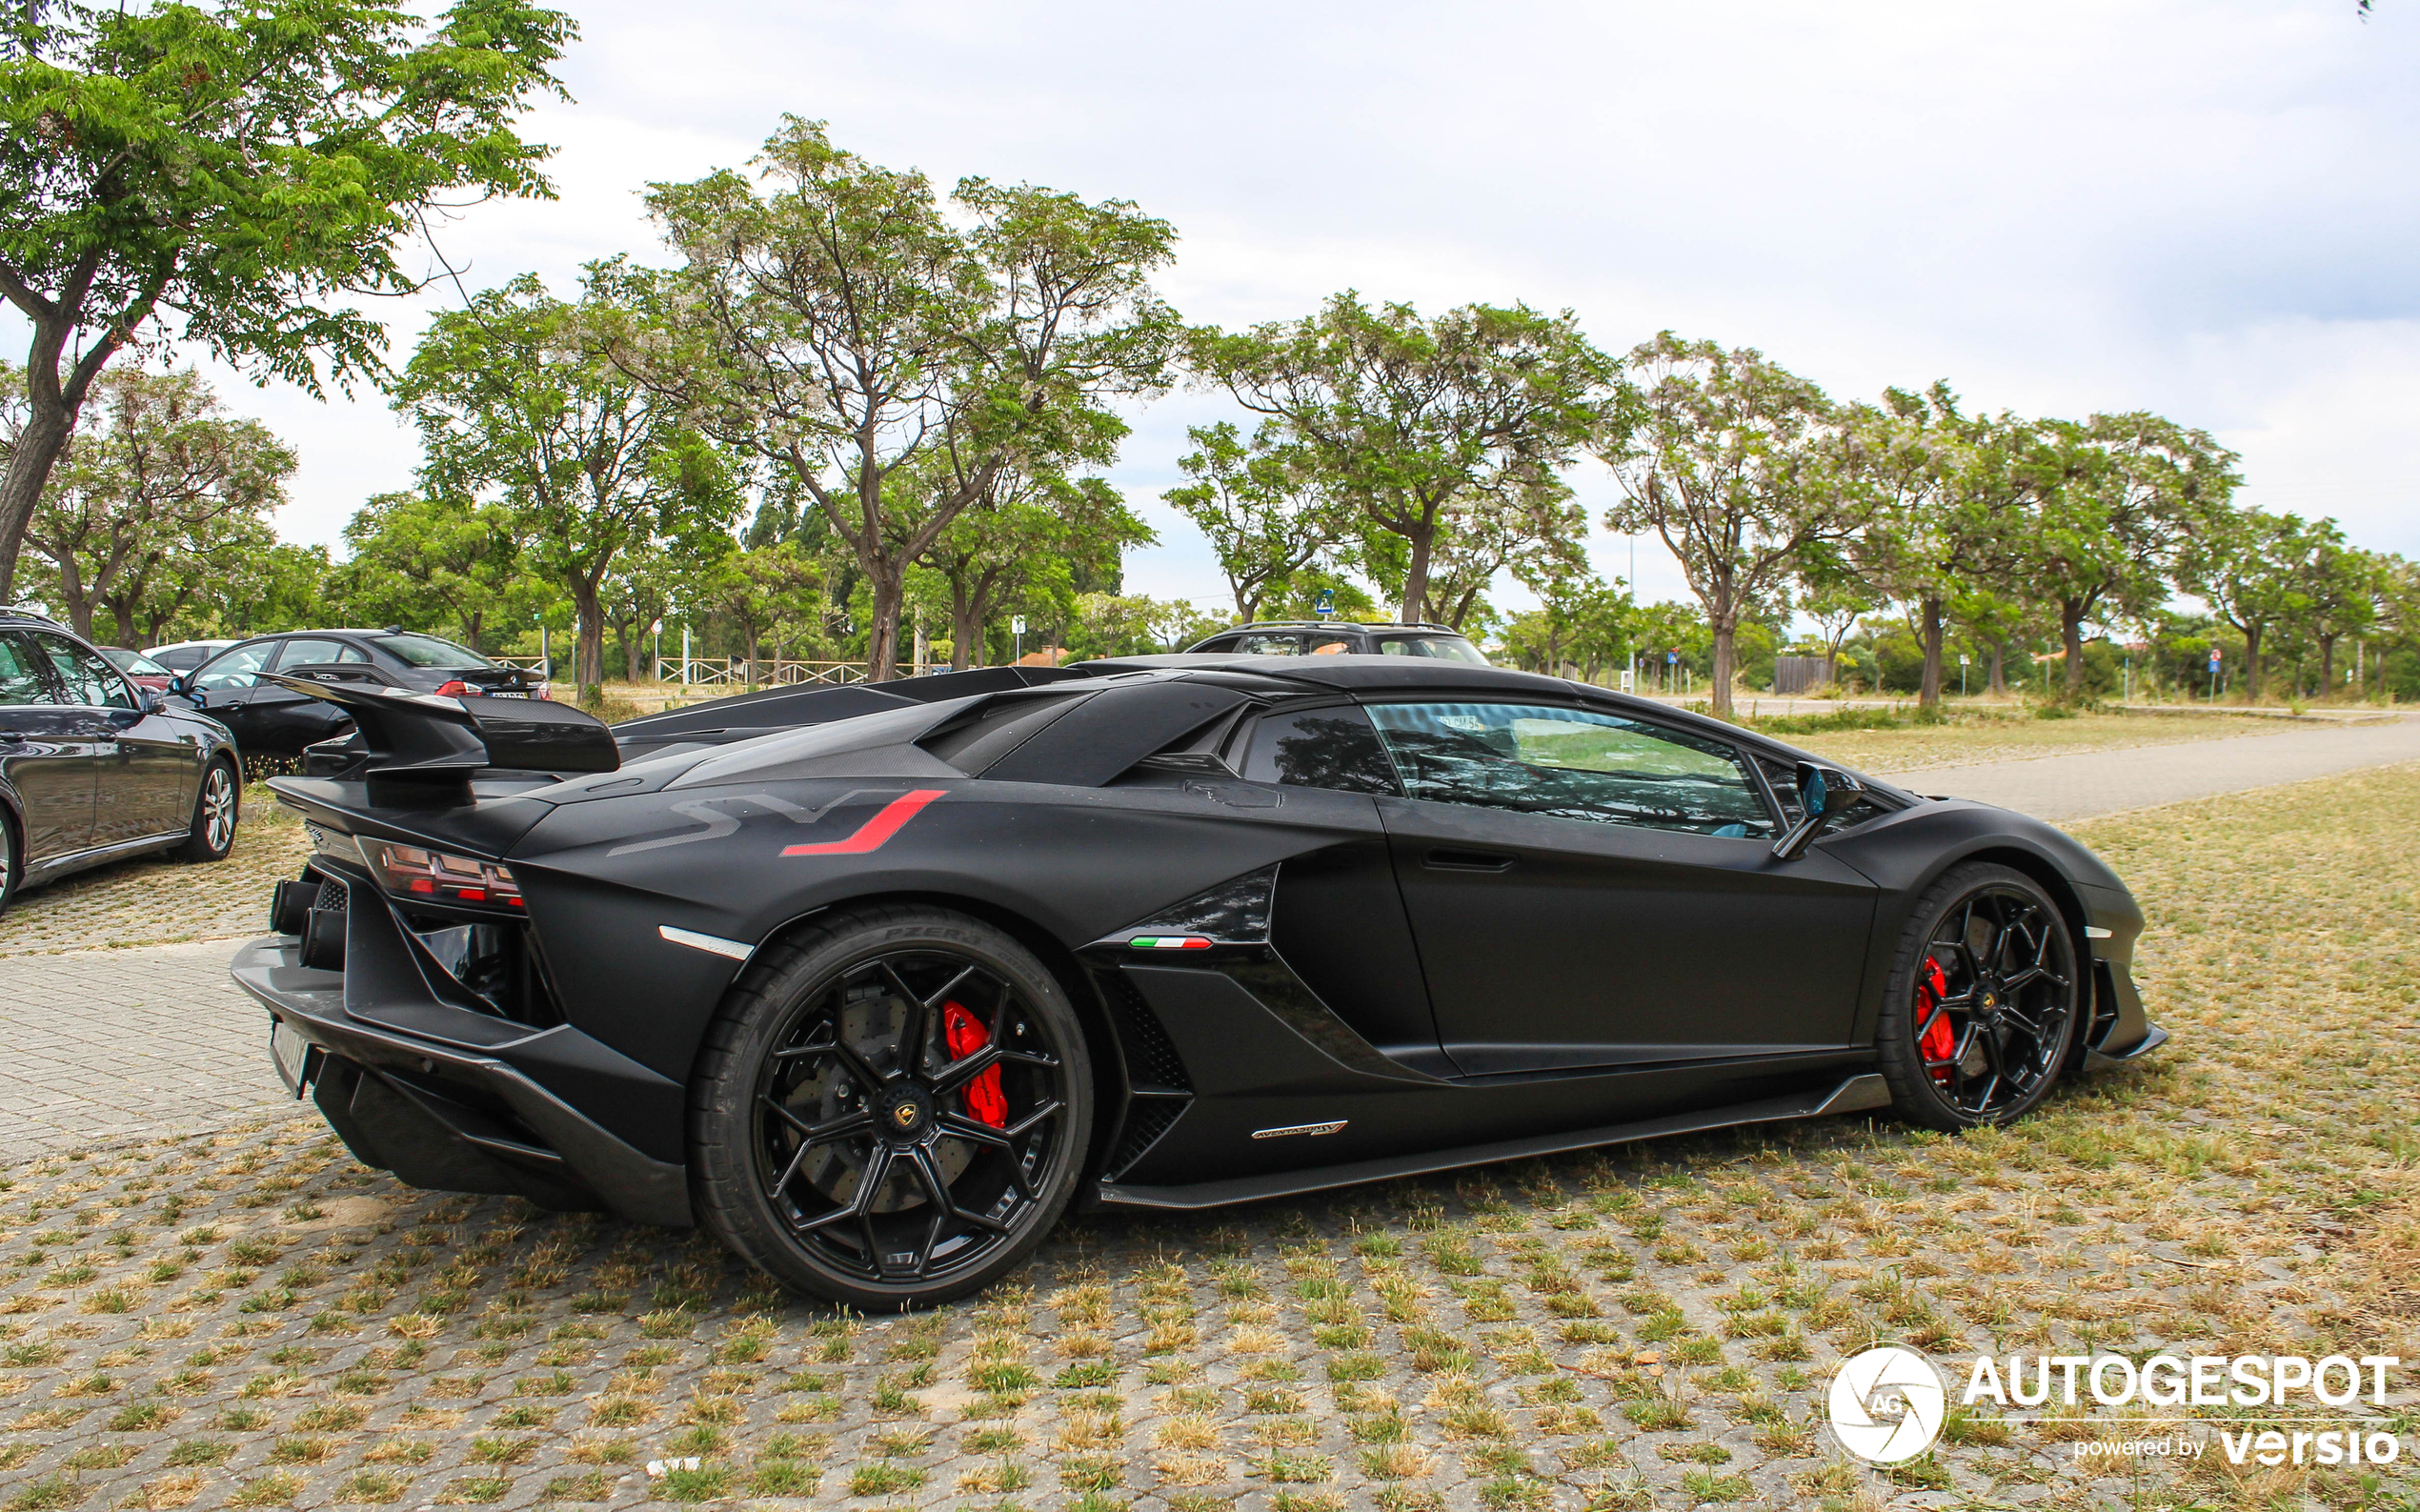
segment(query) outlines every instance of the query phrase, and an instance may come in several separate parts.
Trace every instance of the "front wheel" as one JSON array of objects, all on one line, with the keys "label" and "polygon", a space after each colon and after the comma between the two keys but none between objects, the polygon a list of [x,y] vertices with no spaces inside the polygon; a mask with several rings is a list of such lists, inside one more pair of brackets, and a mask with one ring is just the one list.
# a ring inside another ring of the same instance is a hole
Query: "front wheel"
[{"label": "front wheel", "polygon": [[175,853],[183,860],[212,863],[225,858],[232,849],[239,817],[240,791],[233,767],[226,760],[212,760],[206,770],[197,796],[188,837]]},{"label": "front wheel", "polygon": [[862,1308],[895,1310],[946,1300],[979,1289],[1026,1260],[1072,1199],[1090,1136],[1093,1103],[1090,1059],[1073,1005],[1053,975],[1015,938],[987,923],[942,909],[888,907],[844,913],[761,952],[728,996],[703,1048],[690,1095],[693,1193],[699,1218],[737,1253],[790,1287]]},{"label": "front wheel", "polygon": [[2078,1030],[2085,980],[2067,923],[2055,903],[2034,879],[2009,867],[1976,862],[1951,870],[1928,889],[1910,920],[1893,963],[1876,1038],[1880,1064],[1901,1115],[1919,1124],[1948,1131],[2014,1121],[2040,1104],[2057,1081]]}]

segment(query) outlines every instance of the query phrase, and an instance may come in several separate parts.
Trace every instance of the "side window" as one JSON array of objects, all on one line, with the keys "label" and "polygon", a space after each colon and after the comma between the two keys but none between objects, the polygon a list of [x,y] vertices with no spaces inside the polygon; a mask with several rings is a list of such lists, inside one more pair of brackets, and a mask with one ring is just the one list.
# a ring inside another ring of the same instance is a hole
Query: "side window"
[{"label": "side window", "polygon": [[285,642],[283,653],[278,661],[276,671],[285,672],[306,666],[343,663],[358,664],[368,662],[367,655],[355,647],[329,639],[302,638]]},{"label": "side window", "polygon": [[20,635],[0,631],[0,707],[52,703],[52,696],[36,659],[36,653],[30,643]]},{"label": "side window", "polygon": [[1401,794],[1392,764],[1367,716],[1358,706],[1339,705],[1304,711],[1275,713],[1262,717],[1252,734],[1240,773],[1247,780],[1387,796]]},{"label": "side window", "polygon": [[1550,706],[1481,703],[1402,703],[1372,706],[1369,712],[1411,797],[1502,809],[1596,823],[1613,823],[1728,837],[1768,837],[1775,832],[1771,812],[1735,749],[1724,743],[1619,716]]},{"label": "side window", "polygon": [[1349,639],[1327,635],[1315,635],[1309,637],[1309,655],[1324,655],[1352,654],[1356,648]]},{"label": "side window", "polygon": [[1233,636],[1223,636],[1201,643],[1193,654],[1211,655],[1232,654],[1237,650],[1238,638]]},{"label": "side window", "polygon": [[87,707],[134,708],[138,706],[121,675],[101,655],[56,635],[36,633],[31,635],[49,659],[68,703]]},{"label": "side window", "polygon": [[278,645],[274,642],[259,642],[231,649],[207,664],[193,675],[192,685],[196,691],[227,691],[252,687]]},{"label": "side window", "polygon": [[1298,655],[1302,654],[1302,640],[1299,635],[1280,634],[1255,634],[1239,636],[1239,652],[1243,655]]}]

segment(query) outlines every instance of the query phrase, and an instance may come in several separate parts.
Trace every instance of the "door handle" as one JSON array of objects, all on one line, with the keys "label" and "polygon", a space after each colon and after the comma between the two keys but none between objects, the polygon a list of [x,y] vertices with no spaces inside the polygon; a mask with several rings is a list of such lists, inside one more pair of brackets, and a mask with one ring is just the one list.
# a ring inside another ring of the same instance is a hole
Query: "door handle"
[{"label": "door handle", "polygon": [[1514,863],[1514,857],[1500,853],[1450,848],[1435,848],[1426,853],[1423,864],[1429,869],[1490,873],[1499,873],[1508,870]]}]

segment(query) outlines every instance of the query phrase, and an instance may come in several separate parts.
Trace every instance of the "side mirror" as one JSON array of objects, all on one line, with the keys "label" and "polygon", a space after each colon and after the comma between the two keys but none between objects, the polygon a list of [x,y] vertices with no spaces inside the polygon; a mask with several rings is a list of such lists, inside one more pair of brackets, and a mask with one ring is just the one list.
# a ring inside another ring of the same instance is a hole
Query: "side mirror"
[{"label": "side mirror", "polygon": [[171,694],[180,696],[190,696],[191,690],[187,674],[180,673],[171,677],[166,691]]},{"label": "side mirror", "polygon": [[166,711],[167,705],[162,694],[156,690],[141,690],[142,712],[147,715],[160,714]]},{"label": "side mirror", "polygon": [[1773,844],[1772,855],[1776,860],[1792,860],[1803,853],[1829,819],[1852,808],[1865,794],[1862,783],[1847,771],[1802,761],[1795,771],[1804,812],[1802,819]]}]

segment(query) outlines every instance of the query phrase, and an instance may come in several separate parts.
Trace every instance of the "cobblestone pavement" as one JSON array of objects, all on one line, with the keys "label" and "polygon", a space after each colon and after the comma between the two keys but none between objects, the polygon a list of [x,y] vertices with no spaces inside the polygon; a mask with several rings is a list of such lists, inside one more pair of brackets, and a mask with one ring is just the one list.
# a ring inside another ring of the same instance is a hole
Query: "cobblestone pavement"
[{"label": "cobblestone pavement", "polygon": [[285,1096],[266,1054],[266,1017],[227,979],[232,945],[216,942],[0,958],[0,1040],[9,1046],[8,1071],[0,1077],[0,1167],[48,1151],[105,1146],[132,1135],[215,1127],[277,1105]]},{"label": "cobblestone pavement", "polygon": [[2060,822],[2296,782],[2360,769],[2420,760],[2420,716],[2407,716],[2394,721],[2330,729],[2290,728],[2273,733],[2116,751],[1938,768],[1912,774],[1905,780],[1917,791],[1974,798]]},{"label": "cobblestone pavement", "polygon": [[[314,1118],[259,1119],[223,1132],[49,1156],[0,1175],[0,1505],[17,1511],[737,1502],[794,1506],[1296,1512],[1803,1505],[2404,1506],[2419,1444],[2366,1489],[2349,1470],[2232,1468],[2215,1448],[2188,1464],[2077,1461],[2075,1441],[2161,1431],[2126,1412],[2012,1423],[1959,1410],[1934,1451],[1885,1472],[1848,1462],[1820,1424],[1834,1362],[1882,1338],[1933,1352],[2412,1353],[2420,1308],[2408,1253],[2420,1237],[2420,961],[2408,913],[2420,885],[2420,776],[2388,771],[2091,825],[2086,837],[2137,884],[2154,919],[2139,979],[2176,1041],[2144,1063],[2085,1079],[2018,1127],[1946,1139],[1863,1118],[1664,1141],[1196,1217],[1087,1217],[1056,1233],[1028,1270],[977,1300],[914,1318],[856,1318],[783,1297],[705,1240],[497,1200],[413,1192],[353,1163]],[[2359,1055],[2305,1055],[2310,1025],[2360,1018]],[[2277,917],[2329,920],[2281,934]]]}]

